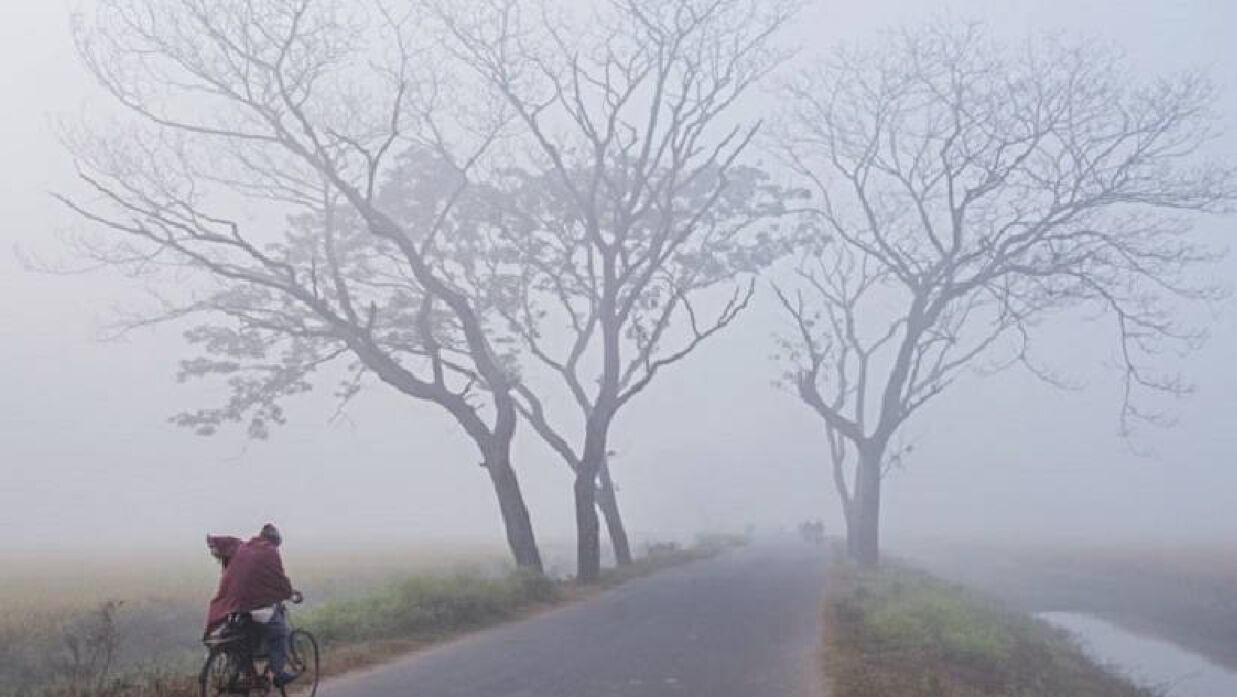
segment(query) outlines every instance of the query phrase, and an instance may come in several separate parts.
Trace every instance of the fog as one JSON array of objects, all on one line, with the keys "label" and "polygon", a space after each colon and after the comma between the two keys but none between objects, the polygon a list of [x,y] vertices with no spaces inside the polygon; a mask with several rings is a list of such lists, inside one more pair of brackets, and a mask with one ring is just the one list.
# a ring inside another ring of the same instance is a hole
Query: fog
[{"label": "fog", "polygon": [[[338,416],[331,385],[291,401],[289,422],[262,441],[248,440],[240,427],[203,438],[166,422],[171,414],[222,398],[209,384],[177,384],[174,374],[187,349],[175,327],[141,331],[102,341],[118,312],[150,302],[144,286],[108,270],[56,275],[29,271],[30,261],[82,267],[57,233],[83,226],[48,194],[77,188],[72,160],[58,142],[55,122],[97,109],[106,99],[76,60],[64,3],[11,0],[0,11],[0,186],[4,244],[0,269],[0,549],[179,548],[198,545],[204,533],[254,530],[267,519],[279,522],[290,545],[299,537],[332,544],[404,540],[503,539],[489,482],[477,464],[476,448],[437,406],[411,403],[375,381]],[[964,379],[912,421],[905,436],[915,448],[887,481],[884,524],[889,538],[933,537],[1095,541],[1145,539],[1184,542],[1237,537],[1237,429],[1237,304],[1228,298],[1201,318],[1212,334],[1204,348],[1183,357],[1164,356],[1198,386],[1194,395],[1164,404],[1178,419],[1174,428],[1141,428],[1130,442],[1118,436],[1120,389],[1108,324],[1072,316],[1043,328],[1045,353],[1086,386],[1080,391],[1058,391],[1017,370]],[[687,361],[667,369],[619,418],[610,439],[626,520],[637,538],[684,536],[703,530],[775,529],[820,516],[832,531],[842,528],[819,421],[789,391],[774,386],[771,334],[786,327],[764,286],[751,310]],[[986,20],[999,34],[1020,37],[1029,29],[1090,36],[1122,46],[1135,66],[1155,73],[1202,65],[1219,86],[1223,138],[1214,144],[1216,156],[1237,156],[1237,65],[1231,44],[1237,6],[1223,0],[872,1],[819,3],[790,32],[808,54],[842,40],[866,40],[885,27],[949,13]],[[523,425],[513,455],[539,536],[570,541],[574,528],[569,472]],[[1235,221],[1209,217],[1197,231],[1202,238],[1226,245]],[[1223,284],[1237,278],[1237,256],[1207,269]]]}]

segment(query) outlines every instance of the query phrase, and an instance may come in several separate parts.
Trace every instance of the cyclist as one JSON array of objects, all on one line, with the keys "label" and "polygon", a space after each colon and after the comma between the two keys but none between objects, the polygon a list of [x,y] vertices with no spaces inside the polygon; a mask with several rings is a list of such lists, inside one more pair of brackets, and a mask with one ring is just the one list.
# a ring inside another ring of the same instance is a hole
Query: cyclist
[{"label": "cyclist", "polygon": [[216,595],[210,602],[205,633],[207,637],[234,613],[248,613],[261,630],[268,646],[270,666],[273,674],[275,687],[282,687],[297,677],[286,670],[290,630],[283,605],[284,601],[300,602],[301,594],[293,588],[284,570],[279,550],[282,540],[280,532],[273,524],[267,523],[256,536],[247,541],[227,536],[207,536],[207,546],[224,568]]}]

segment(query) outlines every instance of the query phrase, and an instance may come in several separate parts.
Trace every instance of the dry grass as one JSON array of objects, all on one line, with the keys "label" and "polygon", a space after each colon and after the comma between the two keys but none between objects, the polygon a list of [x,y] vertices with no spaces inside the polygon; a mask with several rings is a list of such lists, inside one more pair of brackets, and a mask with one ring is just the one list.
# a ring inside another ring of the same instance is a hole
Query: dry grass
[{"label": "dry grass", "polygon": [[[107,556],[77,553],[0,556],[0,612],[7,616],[15,611],[58,612],[90,608],[105,600],[142,601],[186,601],[199,603],[213,591],[220,571],[203,547],[198,554],[134,553]],[[504,551],[493,546],[446,544],[438,547],[393,547],[333,552],[308,552],[294,548],[284,551],[289,574],[300,585],[328,595],[396,577],[428,571],[498,569],[506,567]]]}]

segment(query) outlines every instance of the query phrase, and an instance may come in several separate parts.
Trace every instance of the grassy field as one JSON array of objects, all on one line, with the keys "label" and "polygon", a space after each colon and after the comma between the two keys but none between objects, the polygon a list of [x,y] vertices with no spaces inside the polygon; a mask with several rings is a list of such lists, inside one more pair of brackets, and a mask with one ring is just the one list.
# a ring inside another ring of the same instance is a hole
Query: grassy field
[{"label": "grassy field", "polygon": [[[107,619],[117,644],[106,658],[112,671],[148,670],[153,666],[178,668],[200,659],[198,640],[207,602],[214,592],[220,570],[203,549],[199,555],[135,554],[109,556],[81,554],[8,555],[0,560],[0,694],[47,683],[48,677],[67,673],[73,660],[71,642],[101,628],[100,609],[111,606]],[[505,573],[506,563],[501,550],[479,546],[445,545],[441,547],[393,547],[340,554],[309,554],[292,549],[285,552],[289,575],[311,600],[306,609],[311,613],[341,599],[365,593],[410,575],[493,577]]]},{"label": "grassy field", "polygon": [[825,673],[832,686],[832,697],[1058,697],[1070,696],[1107,697],[1153,697],[1153,693],[1137,687],[1095,665],[1065,633],[981,595],[895,563],[887,563],[879,572],[865,573],[839,562],[831,571],[825,605]]},{"label": "grassy field", "polygon": [[[176,697],[195,693],[192,677],[203,656],[199,640],[206,602],[213,593],[218,571],[206,555],[196,562],[162,558],[72,562],[45,558],[5,564],[0,590],[0,697]],[[314,558],[287,554],[290,576],[314,601],[292,611],[294,624],[315,632],[326,649],[324,672],[340,672],[388,658],[466,631],[502,622],[595,592],[567,582],[512,571],[500,555],[485,548],[424,549]],[[652,545],[634,567],[606,574],[602,587],[669,566],[709,556],[734,543],[730,539],[702,538],[690,549],[671,545]]]},{"label": "grassy field", "polygon": [[1208,657],[1221,664],[1237,670],[1237,545],[1212,544],[1167,546],[1142,545],[1044,546],[943,545],[915,549],[913,557],[935,572],[983,590],[1028,611],[1067,611],[1091,614],[1135,631],[1157,636]]}]

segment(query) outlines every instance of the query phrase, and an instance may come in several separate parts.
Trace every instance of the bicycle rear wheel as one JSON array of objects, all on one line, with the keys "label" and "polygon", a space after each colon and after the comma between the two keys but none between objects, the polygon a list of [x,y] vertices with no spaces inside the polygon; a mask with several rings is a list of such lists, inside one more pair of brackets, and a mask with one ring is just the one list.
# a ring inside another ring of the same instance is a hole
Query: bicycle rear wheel
[{"label": "bicycle rear wheel", "polygon": [[199,676],[200,697],[218,697],[234,693],[238,677],[237,665],[229,653],[221,651],[211,651],[208,656]]},{"label": "bicycle rear wheel", "polygon": [[282,696],[287,697],[291,691],[303,697],[315,697],[319,679],[320,660],[317,640],[307,631],[296,629],[291,634],[289,638],[289,654],[288,658],[289,666],[298,678],[293,684],[281,689]]}]

